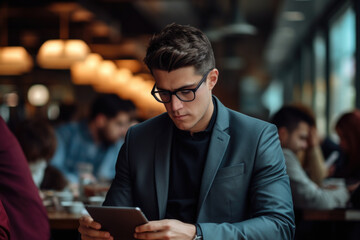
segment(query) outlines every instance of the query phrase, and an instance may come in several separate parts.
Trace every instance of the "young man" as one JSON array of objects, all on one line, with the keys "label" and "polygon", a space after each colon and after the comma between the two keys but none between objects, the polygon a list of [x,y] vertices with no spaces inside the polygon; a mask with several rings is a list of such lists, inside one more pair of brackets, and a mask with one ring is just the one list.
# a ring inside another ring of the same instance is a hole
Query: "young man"
[{"label": "young man", "polygon": [[129,101],[120,99],[116,94],[101,94],[95,100],[92,105],[89,121],[73,122],[63,125],[56,129],[57,146],[55,154],[50,163],[62,171],[70,182],[75,183],[79,181],[78,168],[80,163],[92,164],[93,169],[93,173],[96,178],[106,180],[112,180],[115,174],[114,168],[117,156],[123,142],[123,139],[135,112],[135,107],[133,103]]},{"label": "young man", "polygon": [[338,207],[345,207],[346,204],[349,198],[349,194],[345,186],[332,187],[331,189],[325,189],[321,188],[313,181],[309,177],[304,170],[297,156],[298,152],[308,149],[308,140],[314,121],[307,113],[294,106],[285,106],[278,111],[273,117],[272,122],[278,127],[278,131],[286,162],[287,172],[290,178],[290,182],[293,198],[295,208],[302,209],[306,208],[317,209],[330,209]]},{"label": "young man", "polygon": [[[219,73],[215,66],[215,61],[210,42],[202,32],[193,27],[170,24],[151,40],[144,60],[156,80],[152,93],[156,100],[163,103],[168,112],[130,128],[118,158],[115,178],[105,200],[104,205],[113,206],[139,206],[151,222],[134,229],[134,238],[139,239],[184,239],[292,239],[294,235],[294,216],[288,177],[286,173],[283,156],[275,126],[228,109],[212,94],[212,90],[217,82]],[[98,230],[102,227],[88,216],[80,219],[79,230],[83,239],[111,239],[108,232]]]}]

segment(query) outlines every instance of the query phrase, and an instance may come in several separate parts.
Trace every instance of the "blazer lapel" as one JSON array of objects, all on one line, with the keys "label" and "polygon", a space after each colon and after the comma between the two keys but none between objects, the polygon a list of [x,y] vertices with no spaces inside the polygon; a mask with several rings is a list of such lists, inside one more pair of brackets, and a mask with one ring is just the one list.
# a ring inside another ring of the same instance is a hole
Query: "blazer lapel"
[{"label": "blazer lapel", "polygon": [[220,102],[215,96],[217,107],[217,117],[216,122],[214,126],[209,146],[208,154],[203,173],[201,186],[200,190],[198,206],[197,211],[197,216],[199,216],[200,211],[203,204],[209,192],[214,179],[221,163],[227,148],[228,142],[229,144],[230,136],[226,132],[229,123],[228,118],[228,113],[226,109]]},{"label": "blazer lapel", "polygon": [[155,162],[154,166],[156,190],[158,205],[159,215],[159,219],[163,219],[165,217],[165,213],[167,204],[168,193],[169,181],[170,157],[172,140],[173,128],[170,123],[168,127],[164,127],[165,131],[164,131],[158,136],[156,141],[155,158]]}]

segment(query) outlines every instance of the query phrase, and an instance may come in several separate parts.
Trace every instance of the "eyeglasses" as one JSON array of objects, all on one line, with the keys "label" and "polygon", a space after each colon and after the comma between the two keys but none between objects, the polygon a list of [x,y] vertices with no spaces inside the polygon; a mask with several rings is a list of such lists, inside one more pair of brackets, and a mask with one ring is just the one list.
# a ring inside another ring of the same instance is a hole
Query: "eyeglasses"
[{"label": "eyeglasses", "polygon": [[179,89],[174,91],[164,90],[154,90],[156,89],[156,85],[155,84],[151,92],[151,93],[157,101],[163,103],[167,103],[171,102],[172,96],[173,95],[174,95],[180,100],[184,102],[190,102],[194,100],[196,96],[195,93],[199,88],[203,82],[207,79],[208,74],[210,73],[212,69],[205,73],[200,81],[196,87],[192,89]]}]

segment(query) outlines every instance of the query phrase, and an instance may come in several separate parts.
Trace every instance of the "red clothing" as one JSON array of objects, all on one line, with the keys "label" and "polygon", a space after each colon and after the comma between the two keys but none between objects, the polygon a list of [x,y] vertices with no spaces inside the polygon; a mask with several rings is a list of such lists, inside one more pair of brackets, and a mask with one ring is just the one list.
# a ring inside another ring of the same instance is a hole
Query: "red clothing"
[{"label": "red clothing", "polygon": [[9,232],[9,225],[8,218],[6,212],[3,207],[1,200],[0,202],[0,240],[6,240],[10,239]]},{"label": "red clothing", "polygon": [[33,181],[27,161],[17,140],[7,127],[3,119],[0,116],[0,199],[8,216],[10,228],[10,235],[12,240],[48,240],[50,237],[50,229],[46,211],[38,194],[38,190]]}]

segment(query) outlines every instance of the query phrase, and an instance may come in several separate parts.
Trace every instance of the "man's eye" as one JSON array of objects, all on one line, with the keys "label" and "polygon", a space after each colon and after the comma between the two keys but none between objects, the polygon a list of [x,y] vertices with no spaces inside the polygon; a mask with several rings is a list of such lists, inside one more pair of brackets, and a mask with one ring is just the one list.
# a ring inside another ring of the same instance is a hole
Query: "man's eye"
[{"label": "man's eye", "polygon": [[180,92],[182,95],[186,95],[192,93],[192,91],[191,90],[183,89],[185,90],[181,90]]},{"label": "man's eye", "polygon": [[169,96],[169,93],[164,91],[165,92],[158,92],[158,93],[161,97],[165,97]]}]

